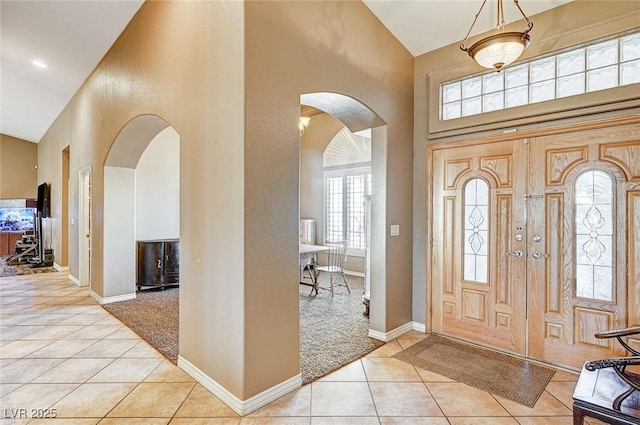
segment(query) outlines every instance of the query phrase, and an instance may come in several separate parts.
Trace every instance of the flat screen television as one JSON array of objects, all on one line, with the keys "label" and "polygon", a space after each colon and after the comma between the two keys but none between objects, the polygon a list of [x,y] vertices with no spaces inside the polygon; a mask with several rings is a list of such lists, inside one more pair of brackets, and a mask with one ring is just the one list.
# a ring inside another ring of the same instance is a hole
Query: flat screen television
[{"label": "flat screen television", "polygon": [[35,220],[36,208],[12,208],[0,207],[0,231],[34,231],[35,227]]},{"label": "flat screen television", "polygon": [[42,218],[45,218],[49,217],[50,207],[50,187],[47,183],[43,183],[38,186],[37,209],[37,211],[40,212]]}]

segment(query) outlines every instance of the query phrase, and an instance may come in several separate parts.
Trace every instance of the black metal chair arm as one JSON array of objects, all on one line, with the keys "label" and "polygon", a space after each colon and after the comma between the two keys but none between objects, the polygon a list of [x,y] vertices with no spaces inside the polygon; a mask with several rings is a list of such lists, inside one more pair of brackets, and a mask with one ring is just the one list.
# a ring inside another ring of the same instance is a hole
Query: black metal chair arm
[{"label": "black metal chair arm", "polygon": [[633,356],[631,357],[625,357],[613,358],[598,360],[590,361],[585,364],[585,368],[590,371],[593,371],[597,369],[612,368],[623,368],[627,366],[636,365],[640,365],[640,356]]},{"label": "black metal chair arm", "polygon": [[632,348],[621,338],[633,335],[640,334],[640,326],[635,326],[633,327],[599,332],[594,334],[595,337],[600,339],[609,338],[615,337],[623,347],[635,356],[640,356],[640,351]]},{"label": "black metal chair arm", "polygon": [[617,337],[628,336],[636,334],[640,334],[640,326],[635,326],[633,327],[604,331],[599,332],[594,334],[596,338],[600,338],[601,339],[606,338]]}]

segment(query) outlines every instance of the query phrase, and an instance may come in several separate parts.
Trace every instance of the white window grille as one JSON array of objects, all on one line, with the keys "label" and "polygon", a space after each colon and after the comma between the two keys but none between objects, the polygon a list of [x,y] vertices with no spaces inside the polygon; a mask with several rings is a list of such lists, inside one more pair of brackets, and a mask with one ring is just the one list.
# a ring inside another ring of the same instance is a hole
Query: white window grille
[{"label": "white window grille", "polygon": [[361,167],[353,169],[330,170],[325,172],[325,183],[326,239],[335,241],[342,240],[349,240],[348,248],[362,250],[366,248],[365,229],[365,195],[371,193],[370,181],[371,177],[370,167]]}]

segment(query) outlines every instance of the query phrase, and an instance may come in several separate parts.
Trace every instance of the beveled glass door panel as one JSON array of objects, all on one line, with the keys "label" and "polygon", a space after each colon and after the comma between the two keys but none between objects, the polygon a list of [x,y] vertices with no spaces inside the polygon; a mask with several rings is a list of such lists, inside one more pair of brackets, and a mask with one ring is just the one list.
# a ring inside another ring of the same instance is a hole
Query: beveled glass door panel
[{"label": "beveled glass door panel", "polygon": [[522,198],[525,190],[526,168],[518,165],[526,162],[526,144],[521,140],[486,145],[434,150],[433,213],[433,254],[432,258],[433,306],[433,331],[525,355],[526,309],[517,307],[526,304],[526,258],[523,253],[526,245],[525,238],[515,238],[526,233]]},{"label": "beveled glass door panel", "polygon": [[[637,201],[640,188],[640,125],[631,125],[534,138],[530,141],[531,157],[530,193],[545,195],[528,201],[530,231],[542,235],[542,242],[536,245],[546,256],[529,261],[528,277],[530,296],[529,344],[531,357],[580,369],[585,360],[610,357],[626,354],[614,340],[601,340],[594,337],[594,332],[640,324],[640,291],[638,243],[640,209]],[[632,340],[631,345],[640,345]]]}]

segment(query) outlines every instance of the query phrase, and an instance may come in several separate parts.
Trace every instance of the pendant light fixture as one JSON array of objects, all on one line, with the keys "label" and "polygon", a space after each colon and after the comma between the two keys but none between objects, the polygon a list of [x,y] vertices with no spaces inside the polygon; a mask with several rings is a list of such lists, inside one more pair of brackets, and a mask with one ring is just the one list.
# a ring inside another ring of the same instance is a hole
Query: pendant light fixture
[{"label": "pendant light fixture", "polygon": [[532,28],[533,24],[524,13],[520,7],[517,0],[513,0],[515,5],[525,20],[527,28],[524,32],[504,32],[504,25],[505,27],[503,4],[503,0],[497,0],[497,24],[496,28],[497,34],[491,35],[478,41],[468,48],[466,46],[467,40],[487,0],[484,0],[466,36],[460,45],[460,49],[466,52],[481,66],[499,71],[519,58],[522,53],[528,46],[530,42],[529,32]]}]

